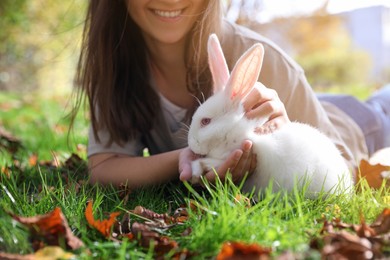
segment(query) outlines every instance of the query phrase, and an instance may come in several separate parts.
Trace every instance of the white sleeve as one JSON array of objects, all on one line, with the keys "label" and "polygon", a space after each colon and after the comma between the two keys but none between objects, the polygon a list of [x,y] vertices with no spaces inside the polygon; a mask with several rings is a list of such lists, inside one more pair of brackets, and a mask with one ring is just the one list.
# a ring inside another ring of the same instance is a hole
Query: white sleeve
[{"label": "white sleeve", "polygon": [[87,153],[88,157],[95,154],[104,153],[115,153],[128,155],[133,156],[138,156],[142,155],[142,153],[144,146],[141,141],[139,134],[135,139],[129,141],[121,146],[114,142],[107,146],[109,138],[109,133],[104,130],[99,130],[98,134],[100,142],[97,141],[93,133],[91,125],[89,128],[89,133],[88,146]]}]

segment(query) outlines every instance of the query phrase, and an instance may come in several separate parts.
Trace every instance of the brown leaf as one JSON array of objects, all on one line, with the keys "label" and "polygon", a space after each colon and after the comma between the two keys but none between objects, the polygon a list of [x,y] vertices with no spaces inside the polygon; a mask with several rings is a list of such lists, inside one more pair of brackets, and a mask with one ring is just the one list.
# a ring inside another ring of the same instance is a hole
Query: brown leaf
[{"label": "brown leaf", "polygon": [[[51,160],[39,161],[39,165],[45,167],[49,168],[56,169],[60,168],[62,172],[72,172],[79,171],[81,167],[83,170],[86,165],[84,160],[79,156],[77,154],[73,153],[64,161],[62,161],[58,153],[52,152],[52,156],[53,158]],[[37,158],[33,156],[30,157],[31,162],[35,160],[35,164],[31,163],[30,162],[30,166],[32,166],[36,165]]]},{"label": "brown leaf", "polygon": [[381,174],[383,172],[390,171],[390,166],[386,166],[381,164],[373,164],[375,165],[370,164],[367,160],[362,159],[360,162],[360,174],[358,174],[358,181],[363,178],[366,179],[369,186],[376,189],[380,188],[382,184],[384,179]]},{"label": "brown leaf", "polygon": [[119,198],[123,201],[123,205],[127,205],[129,198],[129,197],[132,192],[132,191],[128,186],[128,185],[121,183],[118,188],[118,194]]},{"label": "brown leaf", "polygon": [[163,255],[169,252],[178,248],[178,245],[176,241],[172,240],[168,237],[164,236],[160,236],[157,232],[151,230],[149,226],[135,221],[132,225],[131,229],[134,236],[139,242],[142,247],[148,248],[153,245],[155,252],[159,255]]},{"label": "brown leaf", "polygon": [[118,221],[114,223],[113,232],[117,234],[117,235],[124,236],[125,236],[126,238],[127,234],[131,233],[131,224],[130,215],[127,213],[126,212],[123,216],[121,221]]},{"label": "brown leaf", "polygon": [[357,236],[346,231],[341,231],[337,233],[328,234],[324,237],[324,241],[327,241],[322,251],[322,254],[325,259],[371,259],[375,255],[381,253],[376,251],[371,242],[366,238],[361,238]]},{"label": "brown leaf", "polygon": [[22,217],[10,214],[15,220],[29,227],[31,236],[33,240],[33,245],[39,245],[33,249],[37,250],[41,248],[42,244],[40,239],[42,238],[44,242],[50,245],[61,245],[61,244],[65,237],[66,246],[71,249],[77,249],[85,245],[83,243],[78,237],[74,236],[68,225],[67,221],[62,212],[60,208],[56,207],[53,211],[49,213],[44,215],[40,215],[32,217]]},{"label": "brown leaf", "polygon": [[2,175],[2,174],[6,176],[8,179],[11,175],[11,171],[10,168],[5,166],[1,166],[0,171],[0,175]]},{"label": "brown leaf", "polygon": [[188,211],[186,207],[180,207],[176,209],[173,214],[172,219],[174,223],[183,223],[187,221],[189,217],[189,215]]},{"label": "brown leaf", "polygon": [[69,171],[75,171],[79,169],[84,163],[84,160],[78,155],[74,153],[72,153],[70,157],[64,162],[63,168]]},{"label": "brown leaf", "polygon": [[377,235],[385,234],[390,232],[390,208],[387,208],[383,210],[383,211],[377,218],[370,226],[375,231]]},{"label": "brown leaf", "polygon": [[166,216],[166,214],[160,214],[146,208],[141,206],[136,206],[132,212],[135,214],[151,220],[154,220],[159,219],[164,220]]},{"label": "brown leaf", "polygon": [[[367,225],[363,216],[361,216],[360,225],[343,223],[340,219],[334,219],[331,221],[324,221],[324,225],[320,233],[322,237],[311,241],[311,248],[321,251],[322,255],[324,259],[364,259],[379,258],[383,257],[382,248],[389,245],[390,229],[390,209],[385,209],[371,225]],[[323,245],[322,249],[319,245]]]},{"label": "brown leaf", "polygon": [[9,152],[9,153],[14,154],[22,147],[21,141],[19,139],[15,137],[9,132],[6,129],[1,126],[0,127],[0,149],[3,148]]},{"label": "brown leaf", "polygon": [[89,225],[90,225],[96,229],[107,238],[111,237],[111,229],[116,221],[116,217],[121,213],[119,212],[114,212],[110,214],[109,219],[101,221],[102,220],[95,220],[93,214],[93,208],[92,210],[93,202],[89,201],[87,206],[85,210],[85,216]]},{"label": "brown leaf", "polygon": [[183,216],[187,213],[182,210],[176,210],[175,213],[177,215],[171,216],[166,213],[163,214],[157,213],[144,207],[140,206],[136,206],[131,212],[135,215],[150,220],[147,224],[154,227],[166,229],[172,227],[173,225],[182,223],[188,219],[186,217],[182,217],[178,212],[182,212]]},{"label": "brown leaf", "polygon": [[222,246],[222,248],[216,259],[219,260],[227,260],[250,259],[270,259],[270,255],[272,251],[272,249],[261,246],[257,244],[248,244],[241,242],[225,242]]}]

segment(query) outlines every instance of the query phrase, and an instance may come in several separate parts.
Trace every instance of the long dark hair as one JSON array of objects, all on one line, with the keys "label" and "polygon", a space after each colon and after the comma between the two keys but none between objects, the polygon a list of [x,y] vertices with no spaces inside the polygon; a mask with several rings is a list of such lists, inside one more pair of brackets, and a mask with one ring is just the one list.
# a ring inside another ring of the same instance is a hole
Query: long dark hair
[{"label": "long dark hair", "polygon": [[[95,138],[99,141],[98,131],[104,129],[110,133],[110,139],[108,145],[113,142],[121,144],[130,140],[139,132],[149,131],[153,126],[154,119],[159,108],[159,97],[150,85],[150,72],[147,59],[147,48],[139,28],[130,17],[124,0],[90,0],[84,29],[81,53],[79,59],[75,81],[77,88],[75,88],[76,101],[71,116],[71,125],[73,125],[76,114],[85,97],[89,106],[91,123]],[[195,24],[186,46],[187,82],[187,88],[194,95],[202,100],[203,96],[208,97],[211,92],[211,78],[207,63],[207,57],[206,46],[208,35],[213,32],[219,34],[221,26],[221,4],[219,0],[206,0],[207,6],[200,18]]]}]

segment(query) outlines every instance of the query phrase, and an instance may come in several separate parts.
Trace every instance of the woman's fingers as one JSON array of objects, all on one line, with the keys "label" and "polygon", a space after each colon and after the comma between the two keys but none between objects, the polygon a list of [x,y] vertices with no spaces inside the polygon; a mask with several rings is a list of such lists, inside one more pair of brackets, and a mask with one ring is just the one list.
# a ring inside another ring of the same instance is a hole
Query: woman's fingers
[{"label": "woman's fingers", "polygon": [[183,149],[182,149],[179,156],[179,165],[178,163],[179,179],[182,181],[187,181],[191,180],[192,174],[191,164],[193,160],[197,159],[197,157],[188,147]]},{"label": "woman's fingers", "polygon": [[252,141],[249,140],[245,140],[242,145],[241,150],[242,148],[243,153],[239,161],[235,167],[231,169],[232,178],[233,182],[239,182],[244,177],[246,173],[250,171],[250,167],[252,163]]},{"label": "woman's fingers", "polygon": [[[229,172],[231,173],[233,182],[239,182],[244,177],[247,172],[252,173],[256,167],[256,158],[252,151],[252,142],[249,140],[245,140],[242,145],[241,148],[236,150],[231,153],[225,162],[216,169],[219,178],[223,181],[226,177],[226,173]],[[212,170],[206,173],[205,173],[204,177],[210,182],[215,182],[216,177],[216,173]]]},{"label": "woman's fingers", "polygon": [[284,105],[279,98],[277,93],[275,90],[267,88],[259,82],[257,82],[252,90],[245,99],[243,103],[244,108],[246,112],[246,117],[250,119],[257,118],[265,118],[265,123],[257,128],[255,132],[260,134],[264,134],[272,132],[290,121],[289,119]]},{"label": "woman's fingers", "polygon": [[253,88],[250,93],[246,96],[244,101],[243,103],[244,109],[248,118],[254,118],[260,115],[264,117],[264,114],[262,115],[255,112],[260,110],[255,110],[264,103],[273,100],[279,100],[277,93],[275,90],[267,88],[262,84],[260,82],[256,82],[255,86]]},{"label": "woman's fingers", "polygon": [[239,162],[242,156],[243,152],[241,149],[237,149],[230,154],[223,164],[219,166],[216,170],[216,172],[214,172],[214,170],[210,170],[210,171],[204,174],[204,177],[210,182],[214,183],[216,178],[216,174],[217,172],[219,179],[224,180],[228,171],[235,168]]}]

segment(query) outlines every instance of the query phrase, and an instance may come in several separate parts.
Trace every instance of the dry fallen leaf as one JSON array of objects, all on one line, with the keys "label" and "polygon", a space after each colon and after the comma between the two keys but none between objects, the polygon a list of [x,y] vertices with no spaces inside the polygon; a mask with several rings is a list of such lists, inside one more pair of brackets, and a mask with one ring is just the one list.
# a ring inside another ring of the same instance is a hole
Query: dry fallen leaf
[{"label": "dry fallen leaf", "polygon": [[146,208],[141,206],[137,206],[130,212],[132,212],[137,215],[151,220],[162,219],[160,220],[165,220],[167,216],[167,214],[160,214]]},{"label": "dry fallen leaf", "polygon": [[71,171],[75,171],[79,170],[81,166],[83,166],[85,162],[84,161],[80,156],[74,153],[73,152],[69,158],[65,160],[64,164],[62,166],[63,170]]},{"label": "dry fallen leaf", "polygon": [[256,244],[248,244],[241,242],[225,242],[222,246],[220,253],[216,257],[217,260],[228,260],[251,259],[270,259],[270,255],[272,251],[272,249]]},{"label": "dry fallen leaf", "polygon": [[34,250],[38,250],[46,245],[44,244],[56,246],[61,245],[65,240],[67,248],[73,249],[77,249],[85,245],[83,243],[78,237],[74,236],[60,208],[57,207],[51,212],[47,214],[30,217],[22,217],[10,214],[15,220],[29,227],[30,232],[32,240]]},{"label": "dry fallen leaf", "polygon": [[[313,239],[311,243],[311,247],[320,251],[324,259],[368,259],[388,257],[383,249],[389,245],[390,229],[390,209],[384,209],[383,211],[372,224],[368,225],[362,215],[361,218],[361,225],[344,223],[339,219],[334,219],[331,221],[325,221],[322,229],[320,233],[323,237]],[[322,248],[318,245],[323,245]]]},{"label": "dry fallen leaf", "polygon": [[119,213],[121,212],[114,212],[110,214],[109,219],[105,220],[96,220],[93,216],[93,208],[92,210],[93,202],[89,201],[87,206],[85,210],[85,216],[87,220],[88,223],[106,237],[111,237],[111,229],[116,221],[116,217],[121,214]]},{"label": "dry fallen leaf", "polygon": [[13,155],[14,154],[22,147],[21,141],[17,138],[15,137],[3,127],[0,124],[0,150],[3,149],[7,150],[9,153]]},{"label": "dry fallen leaf", "polygon": [[149,225],[144,224],[137,222],[133,222],[131,229],[132,233],[136,239],[137,239],[141,246],[148,248],[153,244],[154,251],[159,255],[163,255],[169,252],[178,248],[177,242],[173,240],[166,236],[162,236],[158,234],[158,232],[153,231]]},{"label": "dry fallen leaf", "polygon": [[377,218],[370,226],[376,233],[378,235],[387,234],[385,233],[390,233],[390,208],[387,208],[382,211],[382,212]]},{"label": "dry fallen leaf", "polygon": [[390,171],[390,166],[385,166],[381,164],[376,164],[372,165],[371,163],[366,160],[362,159],[360,162],[360,174],[358,174],[358,181],[360,181],[360,179],[366,179],[370,187],[377,189],[381,187],[383,182],[387,178],[383,178],[382,173],[388,171]]},{"label": "dry fallen leaf", "polygon": [[[133,241],[137,241],[140,246],[147,248],[153,246],[154,251],[158,259],[164,256],[168,252],[172,253],[171,258],[174,259],[184,259],[193,255],[194,254],[185,249],[179,249],[178,243],[176,241],[165,235],[167,230],[184,223],[188,218],[188,210],[183,206],[178,208],[173,212],[173,216],[167,213],[157,213],[142,206],[137,206],[132,210],[128,211],[124,216],[121,222],[117,222],[115,225],[115,232],[120,235],[117,237],[127,238]],[[130,221],[130,216],[134,217],[140,221]],[[128,228],[130,225],[130,231]]]},{"label": "dry fallen leaf", "polygon": [[5,166],[1,166],[0,171],[0,178],[2,177],[1,174],[5,175],[7,178],[11,177],[11,172],[10,168]]},{"label": "dry fallen leaf", "polygon": [[366,238],[362,238],[345,231],[341,231],[336,233],[327,234],[324,238],[325,245],[322,250],[322,255],[324,259],[371,259],[374,255],[372,245]]},{"label": "dry fallen leaf", "polygon": [[[160,214],[153,211],[142,206],[137,206],[132,210],[126,211],[121,220],[117,222],[116,217],[121,213],[119,212],[111,213],[109,219],[101,221],[99,220],[95,220],[93,216],[92,201],[89,201],[85,211],[85,216],[89,224],[96,229],[106,237],[119,242],[123,239],[127,239],[131,241],[136,241],[142,247],[148,248],[152,245],[155,255],[162,258],[166,253],[171,252],[173,257],[172,259],[183,259],[194,254],[185,249],[179,249],[178,243],[176,241],[165,235],[167,230],[177,225],[183,224],[188,218],[188,210],[184,207],[178,207],[172,216],[167,213]],[[138,219],[143,222],[133,221],[130,216]]]}]

